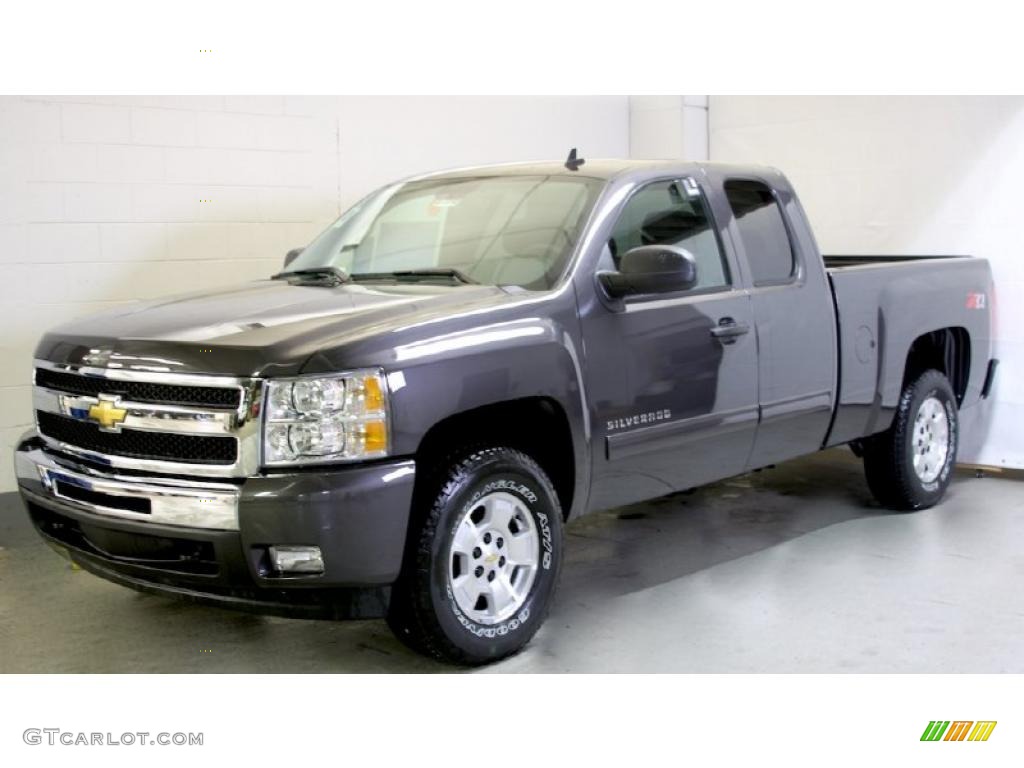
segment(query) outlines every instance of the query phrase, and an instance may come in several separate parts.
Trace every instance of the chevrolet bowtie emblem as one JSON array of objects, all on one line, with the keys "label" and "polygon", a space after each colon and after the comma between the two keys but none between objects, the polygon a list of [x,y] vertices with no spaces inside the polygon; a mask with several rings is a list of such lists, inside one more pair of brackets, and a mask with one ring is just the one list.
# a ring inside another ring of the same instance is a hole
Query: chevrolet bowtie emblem
[{"label": "chevrolet bowtie emblem", "polygon": [[121,424],[126,419],[127,413],[127,409],[116,407],[117,399],[108,399],[101,395],[97,403],[89,407],[88,412],[88,418],[98,423],[102,429],[112,431],[118,431]]}]

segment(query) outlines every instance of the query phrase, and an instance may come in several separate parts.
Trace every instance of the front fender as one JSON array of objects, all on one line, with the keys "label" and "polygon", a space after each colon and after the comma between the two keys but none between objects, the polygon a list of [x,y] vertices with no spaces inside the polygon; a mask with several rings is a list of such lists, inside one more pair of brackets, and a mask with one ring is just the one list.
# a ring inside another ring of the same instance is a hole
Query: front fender
[{"label": "front fender", "polygon": [[505,321],[420,339],[393,347],[394,361],[387,369],[392,411],[392,438],[395,455],[413,455],[429,429],[446,418],[478,408],[526,398],[543,397],[557,402],[566,414],[572,437],[576,483],[574,508],[585,502],[590,476],[588,443],[590,431],[578,347],[571,333],[554,319],[533,317]]}]

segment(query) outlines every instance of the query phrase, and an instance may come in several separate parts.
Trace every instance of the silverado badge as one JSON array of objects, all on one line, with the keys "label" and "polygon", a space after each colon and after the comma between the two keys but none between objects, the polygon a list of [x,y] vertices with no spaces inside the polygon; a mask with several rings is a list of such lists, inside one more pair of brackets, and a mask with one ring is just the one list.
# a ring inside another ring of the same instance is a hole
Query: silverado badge
[{"label": "silverado badge", "polygon": [[671,412],[668,408],[655,411],[636,414],[620,418],[607,420],[607,431],[610,432],[631,427],[645,425],[660,421],[671,419]]}]

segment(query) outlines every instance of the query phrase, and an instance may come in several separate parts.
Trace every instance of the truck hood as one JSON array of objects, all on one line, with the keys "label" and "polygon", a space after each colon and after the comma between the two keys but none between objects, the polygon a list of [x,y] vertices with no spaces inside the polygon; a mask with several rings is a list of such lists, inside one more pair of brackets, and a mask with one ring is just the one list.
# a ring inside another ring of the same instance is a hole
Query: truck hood
[{"label": "truck hood", "polygon": [[286,375],[299,372],[314,353],[393,333],[434,319],[515,301],[515,295],[500,287],[426,284],[350,283],[334,287],[294,284],[278,280],[265,280],[229,289],[188,294],[160,300],[132,304],[60,326],[46,335],[38,347],[37,357],[54,362],[152,371],[193,372],[239,375]]}]

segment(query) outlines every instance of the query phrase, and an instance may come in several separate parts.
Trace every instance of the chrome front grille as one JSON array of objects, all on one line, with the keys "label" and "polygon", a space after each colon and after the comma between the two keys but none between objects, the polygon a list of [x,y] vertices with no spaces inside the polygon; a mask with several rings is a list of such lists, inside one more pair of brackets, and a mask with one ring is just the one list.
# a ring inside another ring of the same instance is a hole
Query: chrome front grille
[{"label": "chrome front grille", "polygon": [[227,377],[65,366],[36,361],[34,403],[38,433],[51,448],[106,466],[172,474],[227,477],[252,475],[258,468],[260,380]]}]

